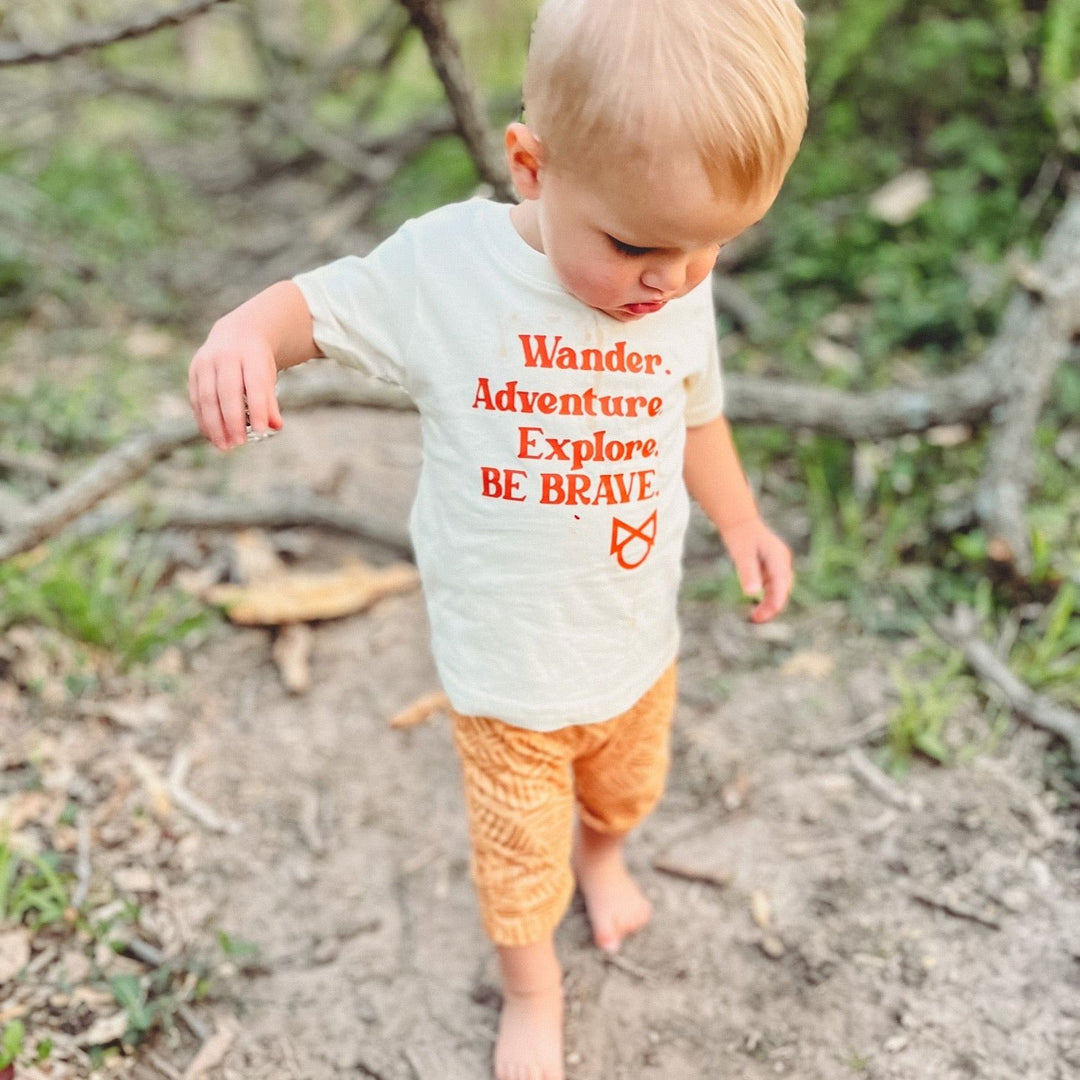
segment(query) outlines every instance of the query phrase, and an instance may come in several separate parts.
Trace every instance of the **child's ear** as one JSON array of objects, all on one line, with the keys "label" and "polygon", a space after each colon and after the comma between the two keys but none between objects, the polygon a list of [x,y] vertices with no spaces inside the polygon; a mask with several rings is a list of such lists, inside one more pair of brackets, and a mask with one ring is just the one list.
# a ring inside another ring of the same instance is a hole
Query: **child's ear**
[{"label": "child's ear", "polygon": [[506,157],[512,181],[520,197],[524,200],[537,199],[540,191],[540,175],[543,159],[543,147],[540,141],[526,125],[520,122],[513,122],[506,128],[505,139]]}]

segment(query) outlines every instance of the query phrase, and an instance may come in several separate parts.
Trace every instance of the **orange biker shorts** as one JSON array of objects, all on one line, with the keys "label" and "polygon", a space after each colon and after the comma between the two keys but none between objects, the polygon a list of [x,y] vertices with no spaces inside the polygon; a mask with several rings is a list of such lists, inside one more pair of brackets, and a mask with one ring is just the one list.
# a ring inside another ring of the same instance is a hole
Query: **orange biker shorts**
[{"label": "orange biker shorts", "polygon": [[472,868],[484,930],[496,945],[516,946],[537,943],[554,930],[568,907],[575,886],[570,863],[575,803],[583,821],[597,831],[618,835],[629,831],[655,807],[663,792],[669,760],[669,735],[676,694],[676,670],[674,662],[632,708],[609,720],[542,732],[525,730],[491,718],[453,714],[455,742],[462,760],[465,796],[472,844]]}]

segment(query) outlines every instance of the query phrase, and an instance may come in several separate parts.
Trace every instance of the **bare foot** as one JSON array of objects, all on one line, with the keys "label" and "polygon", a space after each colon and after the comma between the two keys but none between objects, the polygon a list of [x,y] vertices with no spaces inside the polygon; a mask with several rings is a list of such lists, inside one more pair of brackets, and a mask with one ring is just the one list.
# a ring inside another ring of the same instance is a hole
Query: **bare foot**
[{"label": "bare foot", "polygon": [[584,898],[596,946],[608,952],[616,952],[626,937],[644,927],[652,917],[652,906],[626,868],[622,852],[623,838],[599,833],[579,822],[573,857],[574,872]]},{"label": "bare foot", "polygon": [[564,1080],[563,1051],[563,1000],[560,968],[552,945],[550,941],[538,945],[499,949],[503,978],[503,1004],[495,1052],[494,1071],[496,1080]]}]

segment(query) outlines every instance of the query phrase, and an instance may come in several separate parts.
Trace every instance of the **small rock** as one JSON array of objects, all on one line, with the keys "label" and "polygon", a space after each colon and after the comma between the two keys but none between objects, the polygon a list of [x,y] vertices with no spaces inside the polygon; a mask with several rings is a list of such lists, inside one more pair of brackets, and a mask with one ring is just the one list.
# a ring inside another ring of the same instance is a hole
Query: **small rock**
[{"label": "small rock", "polygon": [[885,1051],[889,1053],[897,1053],[905,1049],[908,1044],[909,1040],[907,1036],[903,1034],[898,1034],[887,1039],[884,1045]]},{"label": "small rock", "polygon": [[932,184],[928,173],[921,169],[911,169],[900,174],[878,189],[870,198],[868,208],[871,214],[886,223],[897,226],[910,221],[933,195]]},{"label": "small rock", "polygon": [[336,959],[340,951],[340,942],[334,938],[326,938],[317,942],[312,950],[311,956],[313,963],[320,965],[331,963]]},{"label": "small rock", "polygon": [[1024,914],[1030,907],[1030,896],[1025,890],[1019,887],[1013,887],[1005,890],[998,899],[1006,909],[1017,914]]},{"label": "small rock", "polygon": [[752,919],[759,928],[766,929],[771,925],[771,906],[767,896],[762,890],[755,890],[750,897],[750,911]]},{"label": "small rock", "polygon": [[778,960],[784,956],[786,950],[783,941],[775,934],[767,933],[763,934],[759,942],[759,947],[764,954],[769,958],[773,960]]},{"label": "small rock", "polygon": [[69,949],[62,954],[59,961],[59,968],[61,975],[61,980],[69,985],[81,984],[91,976],[92,965],[89,957],[79,949]]},{"label": "small rock", "polygon": [[311,885],[314,881],[315,875],[314,871],[310,864],[298,861],[293,864],[290,869],[292,878],[297,885],[304,887]]},{"label": "small rock", "polygon": [[122,891],[132,893],[154,893],[158,891],[158,885],[154,874],[144,867],[132,866],[117,869],[112,875],[113,883]]}]

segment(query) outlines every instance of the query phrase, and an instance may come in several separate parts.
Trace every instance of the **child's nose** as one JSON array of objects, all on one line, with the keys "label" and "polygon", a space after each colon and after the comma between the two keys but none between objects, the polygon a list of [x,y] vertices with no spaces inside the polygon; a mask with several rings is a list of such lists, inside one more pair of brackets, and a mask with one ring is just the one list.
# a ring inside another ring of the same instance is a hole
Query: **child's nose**
[{"label": "child's nose", "polygon": [[676,292],[685,284],[687,272],[687,262],[683,257],[662,259],[651,264],[646,268],[641,277],[641,281],[646,287],[657,290],[665,294],[671,294]]}]

